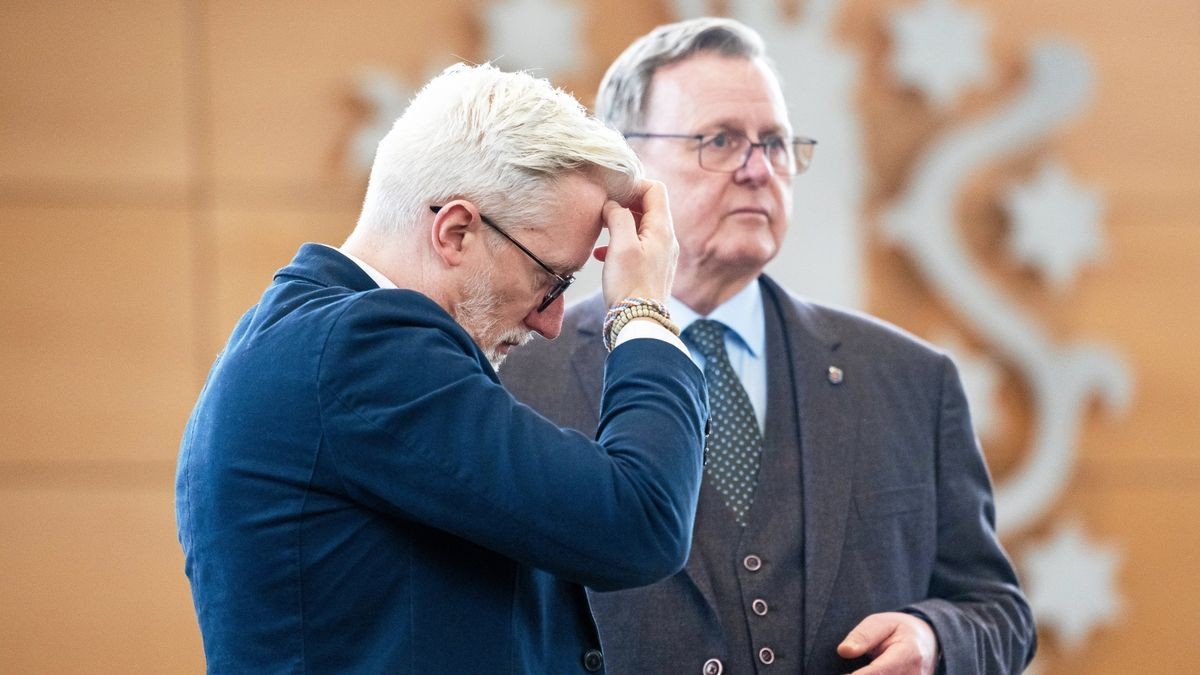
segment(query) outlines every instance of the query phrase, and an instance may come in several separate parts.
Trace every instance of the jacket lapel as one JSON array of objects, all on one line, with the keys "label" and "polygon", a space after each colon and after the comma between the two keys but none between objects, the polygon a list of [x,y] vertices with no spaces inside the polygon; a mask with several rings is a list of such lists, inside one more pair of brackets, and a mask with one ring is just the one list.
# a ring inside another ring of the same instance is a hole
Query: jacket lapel
[{"label": "jacket lapel", "polygon": [[792,296],[764,275],[763,285],[777,305],[783,319],[789,360],[797,383],[796,401],[800,432],[803,491],[805,602],[805,653],[809,653],[827,608],[840,563],[850,508],[856,429],[852,417],[847,414],[845,384],[831,382],[829,367],[839,367],[838,351],[840,340],[812,305]]},{"label": "jacket lapel", "polygon": [[607,355],[601,336],[603,321],[606,311],[602,294],[598,292],[580,301],[579,306],[571,310],[579,313],[580,319],[576,327],[579,339],[575,340],[570,360],[577,382],[587,398],[588,408],[591,412],[590,420],[593,430],[599,423],[600,397],[603,387],[603,376]]}]

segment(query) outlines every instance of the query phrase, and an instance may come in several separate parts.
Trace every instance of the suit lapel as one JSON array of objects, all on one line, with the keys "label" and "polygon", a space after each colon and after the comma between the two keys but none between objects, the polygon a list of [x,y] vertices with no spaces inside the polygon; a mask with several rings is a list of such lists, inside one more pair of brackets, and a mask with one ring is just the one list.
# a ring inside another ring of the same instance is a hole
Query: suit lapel
[{"label": "suit lapel", "polygon": [[601,293],[596,293],[582,300],[579,307],[580,319],[576,329],[579,338],[574,342],[570,360],[577,381],[585,395],[590,412],[591,427],[594,431],[599,422],[600,398],[603,387],[603,376],[607,355],[600,335],[606,310]]},{"label": "suit lapel", "polygon": [[800,432],[803,491],[805,602],[805,653],[809,653],[827,608],[840,563],[850,508],[856,429],[852,417],[847,414],[845,385],[831,382],[828,368],[839,365],[838,352],[840,341],[821,318],[813,306],[792,296],[764,275],[763,283],[767,296],[773,299],[783,319],[788,356],[797,386],[796,401]]}]

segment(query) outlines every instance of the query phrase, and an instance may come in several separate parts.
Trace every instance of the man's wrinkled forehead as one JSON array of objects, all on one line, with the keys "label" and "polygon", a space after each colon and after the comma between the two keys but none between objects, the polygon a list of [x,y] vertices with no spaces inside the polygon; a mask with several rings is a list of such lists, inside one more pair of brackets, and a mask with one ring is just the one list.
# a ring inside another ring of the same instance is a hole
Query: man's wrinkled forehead
[{"label": "man's wrinkled forehead", "polygon": [[[750,133],[776,133],[787,134],[791,132],[787,107],[778,78],[765,59],[723,55],[715,52],[700,52],[656,69],[642,101],[641,121],[645,123],[655,118],[670,117],[692,126],[685,131],[717,131],[726,130]],[[746,109],[766,104],[773,113],[773,119],[756,121],[752,129],[746,126]],[[724,74],[715,76],[716,69],[705,67],[708,63],[728,67],[718,69]],[[677,77],[676,72],[694,70],[689,77]],[[730,77],[727,73],[731,70],[738,71],[744,68],[745,72]],[[759,81],[764,87],[751,87],[747,83]]]}]

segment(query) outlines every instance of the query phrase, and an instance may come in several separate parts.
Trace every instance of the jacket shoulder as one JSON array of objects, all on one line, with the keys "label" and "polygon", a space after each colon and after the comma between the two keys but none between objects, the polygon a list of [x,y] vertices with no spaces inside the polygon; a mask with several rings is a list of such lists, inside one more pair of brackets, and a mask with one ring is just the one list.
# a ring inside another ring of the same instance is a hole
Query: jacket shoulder
[{"label": "jacket shoulder", "polygon": [[835,350],[871,354],[881,360],[895,359],[939,362],[947,356],[945,351],[899,326],[861,311],[822,303],[802,298],[776,285],[773,289],[780,305],[788,330],[799,328],[830,344]]}]

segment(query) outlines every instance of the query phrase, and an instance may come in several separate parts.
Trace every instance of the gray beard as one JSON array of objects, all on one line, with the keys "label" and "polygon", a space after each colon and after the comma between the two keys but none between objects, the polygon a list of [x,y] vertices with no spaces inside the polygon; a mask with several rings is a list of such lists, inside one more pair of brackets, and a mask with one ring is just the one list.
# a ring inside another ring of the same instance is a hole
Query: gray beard
[{"label": "gray beard", "polygon": [[464,300],[455,308],[454,318],[471,337],[484,354],[494,370],[498,371],[506,356],[498,351],[498,347],[504,343],[523,344],[531,338],[531,331],[521,328],[500,330],[500,302],[491,291],[489,277],[481,271],[473,273],[467,278],[463,292]]}]

